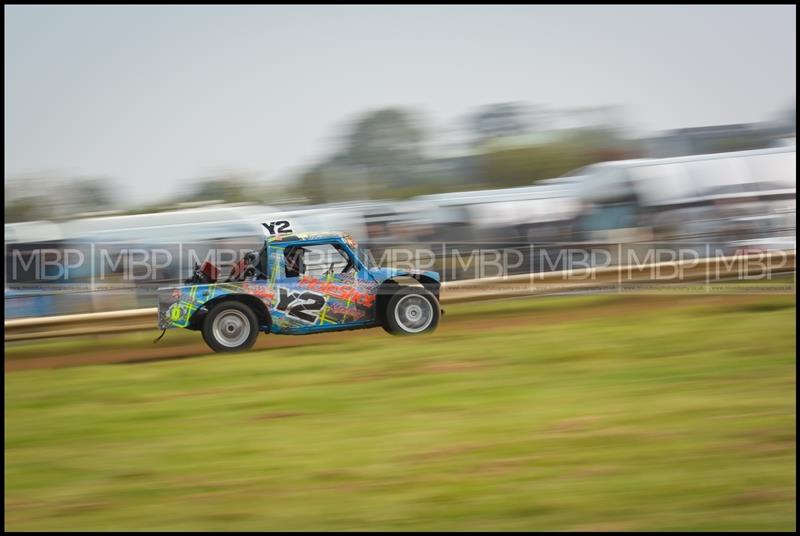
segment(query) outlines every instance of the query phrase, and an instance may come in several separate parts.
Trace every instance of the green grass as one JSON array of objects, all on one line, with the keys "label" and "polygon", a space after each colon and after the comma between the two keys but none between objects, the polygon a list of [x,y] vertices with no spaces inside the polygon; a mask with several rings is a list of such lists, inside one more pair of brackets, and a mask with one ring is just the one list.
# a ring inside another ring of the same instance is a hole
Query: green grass
[{"label": "green grass", "polygon": [[10,530],[640,530],[794,530],[796,523],[795,296],[753,298],[699,297],[668,305],[664,299],[597,296],[517,300],[450,307],[437,334],[425,337],[398,338],[343,334],[336,342],[234,355],[132,365],[93,366],[9,373],[5,379],[5,529]]}]

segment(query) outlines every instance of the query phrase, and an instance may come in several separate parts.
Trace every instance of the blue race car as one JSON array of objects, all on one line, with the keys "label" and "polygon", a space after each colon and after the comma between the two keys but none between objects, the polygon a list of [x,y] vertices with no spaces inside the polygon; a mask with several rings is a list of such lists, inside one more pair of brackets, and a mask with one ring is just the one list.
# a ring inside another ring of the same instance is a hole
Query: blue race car
[{"label": "blue race car", "polygon": [[339,330],[382,327],[391,334],[417,334],[435,330],[442,312],[439,303],[440,278],[437,272],[374,267],[350,236],[343,233],[289,233],[269,236],[261,250],[248,253],[235,265],[224,282],[218,282],[219,269],[208,261],[199,266],[183,286],[158,288],[158,316],[160,329],[180,327],[201,332],[206,343],[216,352],[240,351],[251,348],[260,332],[282,334],[306,334]]}]

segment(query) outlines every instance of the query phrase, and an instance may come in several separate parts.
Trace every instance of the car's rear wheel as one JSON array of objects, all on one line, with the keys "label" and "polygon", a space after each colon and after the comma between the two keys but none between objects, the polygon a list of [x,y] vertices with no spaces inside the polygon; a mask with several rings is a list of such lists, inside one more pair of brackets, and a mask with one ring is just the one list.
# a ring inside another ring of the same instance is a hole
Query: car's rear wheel
[{"label": "car's rear wheel", "polygon": [[395,335],[413,335],[432,331],[437,327],[440,316],[440,309],[438,301],[434,295],[424,288],[410,287],[401,287],[388,301],[385,313],[383,326],[386,331]]},{"label": "car's rear wheel", "polygon": [[217,352],[235,352],[249,349],[253,346],[259,334],[257,318],[252,309],[246,305],[236,301],[225,301],[212,308],[205,317],[202,330],[203,338],[210,348]]}]

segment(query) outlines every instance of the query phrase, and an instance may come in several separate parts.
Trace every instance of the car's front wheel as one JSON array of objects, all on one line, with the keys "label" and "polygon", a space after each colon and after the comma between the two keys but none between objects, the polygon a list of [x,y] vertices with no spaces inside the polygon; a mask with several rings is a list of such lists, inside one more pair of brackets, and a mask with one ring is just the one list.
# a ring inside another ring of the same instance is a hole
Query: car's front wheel
[{"label": "car's front wheel", "polygon": [[410,335],[433,331],[438,324],[440,316],[440,309],[438,301],[434,295],[424,288],[410,287],[402,287],[388,300],[383,326],[386,331],[395,335]]},{"label": "car's front wheel", "polygon": [[209,311],[203,322],[202,332],[204,341],[216,352],[232,352],[246,350],[253,346],[259,334],[257,318],[252,309],[246,305],[235,301],[227,301],[218,304]]}]

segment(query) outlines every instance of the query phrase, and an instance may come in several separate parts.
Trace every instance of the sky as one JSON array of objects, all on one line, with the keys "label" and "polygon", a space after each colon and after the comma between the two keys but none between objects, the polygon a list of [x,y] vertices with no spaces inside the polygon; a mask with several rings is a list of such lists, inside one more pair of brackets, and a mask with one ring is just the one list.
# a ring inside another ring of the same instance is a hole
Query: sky
[{"label": "sky", "polygon": [[443,132],[478,106],[500,102],[521,102],[553,108],[622,105],[628,125],[637,132],[769,120],[796,102],[796,6],[292,6],[5,6],[5,178],[44,176],[62,177],[99,176],[113,178],[118,192],[130,205],[151,202],[176,194],[194,178],[234,172],[276,185],[334,150],[344,128],[364,112],[390,105],[418,109],[426,127]]}]

